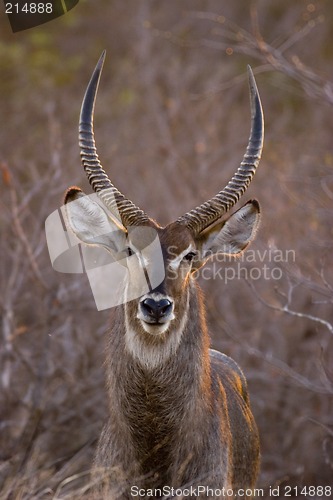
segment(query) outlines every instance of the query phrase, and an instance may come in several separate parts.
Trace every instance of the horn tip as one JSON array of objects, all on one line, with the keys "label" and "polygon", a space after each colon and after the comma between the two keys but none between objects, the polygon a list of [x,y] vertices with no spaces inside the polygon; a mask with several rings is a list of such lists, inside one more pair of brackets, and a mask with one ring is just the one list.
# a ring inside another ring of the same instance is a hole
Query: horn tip
[{"label": "horn tip", "polygon": [[81,107],[79,122],[79,129],[81,126],[81,124],[89,124],[90,128],[92,125],[93,117],[96,95],[103,67],[106,54],[106,50],[104,49],[100,57],[94,70],[88,85]]},{"label": "horn tip", "polygon": [[252,69],[250,65],[247,65],[248,76],[249,82],[250,94],[251,108],[251,112],[252,116],[258,115],[260,117],[261,125],[261,126],[263,130],[264,121],[264,117],[259,92],[257,87],[256,82]]},{"label": "horn tip", "polygon": [[258,91],[253,71],[250,65],[247,65],[247,69],[248,75],[249,83],[251,94],[255,95],[258,94]]},{"label": "horn tip", "polygon": [[102,69],[105,59],[106,55],[106,50],[105,48],[102,52],[102,53],[97,64],[97,68],[100,69]]}]

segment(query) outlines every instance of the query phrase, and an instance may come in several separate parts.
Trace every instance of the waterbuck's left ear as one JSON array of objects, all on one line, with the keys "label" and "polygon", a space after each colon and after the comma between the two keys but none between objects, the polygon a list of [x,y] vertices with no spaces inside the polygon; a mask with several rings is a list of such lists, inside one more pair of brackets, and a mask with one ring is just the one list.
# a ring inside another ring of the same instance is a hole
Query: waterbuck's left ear
[{"label": "waterbuck's left ear", "polygon": [[213,255],[220,253],[231,255],[236,255],[242,252],[249,244],[253,240],[259,225],[260,219],[260,207],[257,200],[251,200],[233,214],[226,220],[220,223],[206,229],[201,233],[198,239],[198,247],[201,254],[201,259],[204,260]]}]

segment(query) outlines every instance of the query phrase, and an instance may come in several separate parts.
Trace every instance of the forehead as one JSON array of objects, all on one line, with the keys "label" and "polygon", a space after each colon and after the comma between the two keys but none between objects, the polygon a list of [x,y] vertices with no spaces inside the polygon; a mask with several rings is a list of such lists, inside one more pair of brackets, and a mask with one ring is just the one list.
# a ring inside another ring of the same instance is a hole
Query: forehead
[{"label": "forehead", "polygon": [[172,223],[164,228],[158,230],[158,234],[164,258],[168,258],[173,257],[180,254],[191,247],[195,246],[194,240],[190,232],[186,227],[181,225],[177,223]]}]

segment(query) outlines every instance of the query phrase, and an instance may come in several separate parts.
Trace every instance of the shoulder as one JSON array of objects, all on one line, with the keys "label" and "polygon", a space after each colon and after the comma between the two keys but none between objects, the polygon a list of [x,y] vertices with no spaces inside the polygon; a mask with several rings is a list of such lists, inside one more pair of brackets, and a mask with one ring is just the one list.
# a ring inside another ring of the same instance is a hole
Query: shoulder
[{"label": "shoulder", "polygon": [[213,374],[219,378],[224,385],[227,381],[228,382],[241,393],[245,401],[248,401],[248,395],[247,384],[245,376],[243,372],[237,363],[233,359],[226,355],[216,350],[210,349],[210,357]]}]

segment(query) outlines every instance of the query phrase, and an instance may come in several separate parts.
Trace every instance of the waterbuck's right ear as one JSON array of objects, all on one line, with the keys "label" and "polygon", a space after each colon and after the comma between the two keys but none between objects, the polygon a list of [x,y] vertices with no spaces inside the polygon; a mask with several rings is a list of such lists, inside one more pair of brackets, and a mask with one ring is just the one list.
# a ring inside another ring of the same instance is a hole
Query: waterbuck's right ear
[{"label": "waterbuck's right ear", "polygon": [[78,239],[85,244],[103,247],[114,252],[119,252],[124,249],[127,231],[115,217],[105,211],[97,201],[93,201],[92,197],[85,195],[78,187],[72,187],[66,192],[65,199],[65,213],[66,223],[71,231],[75,234]]}]

